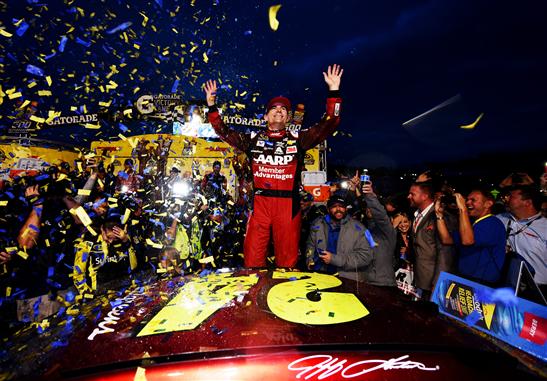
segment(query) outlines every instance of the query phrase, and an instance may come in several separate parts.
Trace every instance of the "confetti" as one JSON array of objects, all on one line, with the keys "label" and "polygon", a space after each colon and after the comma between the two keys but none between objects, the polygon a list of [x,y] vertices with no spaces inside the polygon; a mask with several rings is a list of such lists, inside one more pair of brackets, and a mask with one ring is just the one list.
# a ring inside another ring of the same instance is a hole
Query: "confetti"
[{"label": "confetti", "polygon": [[277,14],[279,10],[281,7],[280,3],[279,5],[274,5],[269,7],[269,13],[268,11],[269,17],[269,23],[270,27],[273,31],[277,31],[277,30],[279,26],[279,22],[277,19]]}]

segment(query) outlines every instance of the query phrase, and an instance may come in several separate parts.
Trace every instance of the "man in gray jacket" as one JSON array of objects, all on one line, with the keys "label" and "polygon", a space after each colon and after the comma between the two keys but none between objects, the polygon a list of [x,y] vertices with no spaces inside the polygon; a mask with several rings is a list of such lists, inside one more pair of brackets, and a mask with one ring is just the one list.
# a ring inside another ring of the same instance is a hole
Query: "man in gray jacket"
[{"label": "man in gray jacket", "polygon": [[366,283],[378,286],[396,286],[394,267],[394,254],[396,246],[397,236],[396,230],[393,226],[385,208],[379,201],[372,187],[372,183],[369,181],[362,185],[363,196],[361,200],[367,212],[366,227],[371,233],[374,240],[373,250],[372,248],[373,256],[372,263],[367,268],[364,274]]},{"label": "man in gray jacket", "polygon": [[312,224],[308,238],[306,255],[307,265],[310,270],[324,271],[332,273],[338,272],[339,276],[359,281],[365,281],[364,270],[372,263],[372,253],[371,246],[373,242],[371,234],[366,229],[364,225],[348,216],[346,199],[334,194],[327,202],[328,215],[315,220]]}]

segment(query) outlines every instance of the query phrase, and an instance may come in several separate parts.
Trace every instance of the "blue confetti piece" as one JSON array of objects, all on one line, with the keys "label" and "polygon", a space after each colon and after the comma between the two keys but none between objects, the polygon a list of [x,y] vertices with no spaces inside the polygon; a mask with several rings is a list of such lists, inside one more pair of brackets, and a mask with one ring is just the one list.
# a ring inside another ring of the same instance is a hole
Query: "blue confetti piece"
[{"label": "blue confetti piece", "polygon": [[372,236],[369,230],[365,230],[365,231],[364,235],[368,242],[371,247],[372,248],[373,248],[377,245]]},{"label": "blue confetti piece", "polygon": [[58,340],[56,341],[55,341],[51,344],[52,348],[55,348],[64,347],[68,345],[68,341],[64,341]]},{"label": "blue confetti piece", "polygon": [[119,123],[119,129],[123,132],[125,133],[126,132],[130,129],[122,123]]},{"label": "blue confetti piece", "polygon": [[466,323],[471,326],[475,325],[481,318],[481,314],[476,310],[473,310],[465,319]]},{"label": "blue confetti piece", "polygon": [[53,57],[56,56],[56,52],[52,52],[52,53],[44,57],[45,60],[48,60]]},{"label": "blue confetti piece", "polygon": [[171,93],[176,93],[177,91],[177,89],[179,85],[179,81],[177,78],[173,83],[171,91]]},{"label": "blue confetti piece", "polygon": [[36,66],[29,64],[26,67],[26,71],[31,74],[42,77],[43,76],[44,76],[44,70]]},{"label": "blue confetti piece", "polygon": [[72,291],[68,291],[65,296],[65,300],[68,302],[73,302],[75,299],[75,295]]},{"label": "blue confetti piece", "polygon": [[52,277],[54,275],[54,271],[55,272],[53,267],[48,267],[48,277]]},{"label": "blue confetti piece", "polygon": [[126,29],[132,25],[132,22],[128,21],[121,24],[116,27],[105,32],[108,34],[113,34]]},{"label": "blue confetti piece", "polygon": [[155,0],[155,2],[161,7],[159,8],[163,8],[163,1],[161,0]]},{"label": "blue confetti piece", "polygon": [[118,177],[120,177],[125,180],[126,180],[130,177],[129,176],[125,171],[119,171],[118,173]]},{"label": "blue confetti piece", "polygon": [[252,34],[252,30],[248,30],[243,33],[245,36],[251,36]]},{"label": "blue confetti piece", "polygon": [[7,57],[11,59],[13,61],[17,63],[18,61],[16,57],[11,53],[8,52],[7,55]]},{"label": "blue confetti piece", "polygon": [[122,300],[117,299],[110,302],[110,303],[112,307],[113,308],[120,305],[121,303],[122,305]]},{"label": "blue confetti piece", "polygon": [[18,28],[17,27],[16,33],[19,37],[23,36],[25,32],[26,32],[29,27],[29,24],[24,21],[22,21]]},{"label": "blue confetti piece", "polygon": [[78,37],[77,36],[76,41],[77,43],[82,45],[86,47],[90,47],[91,46],[91,42],[87,41],[84,40]]},{"label": "blue confetti piece", "polygon": [[62,53],[63,52],[64,52],[66,44],[68,40],[69,39],[65,36],[62,36],[59,44],[58,51]]},{"label": "blue confetti piece", "polygon": [[60,263],[64,257],[65,255],[64,253],[60,253],[56,255],[56,263]]},{"label": "blue confetti piece", "polygon": [[48,179],[50,176],[47,174],[43,174],[41,175],[40,175],[36,177],[35,178],[36,181],[40,181]]},{"label": "blue confetti piece", "polygon": [[34,315],[35,317],[38,316],[39,312],[39,307],[41,302],[41,298],[38,298],[34,304],[33,307]]},{"label": "blue confetti piece", "polygon": [[37,225],[29,224],[29,228],[30,228],[35,231],[38,232],[40,231],[39,227],[35,226]]}]

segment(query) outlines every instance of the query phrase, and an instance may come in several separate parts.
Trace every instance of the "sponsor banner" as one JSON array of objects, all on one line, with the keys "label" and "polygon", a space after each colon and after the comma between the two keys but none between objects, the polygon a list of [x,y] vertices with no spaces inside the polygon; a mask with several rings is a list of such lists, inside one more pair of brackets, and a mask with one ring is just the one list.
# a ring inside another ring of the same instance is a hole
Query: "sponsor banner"
[{"label": "sponsor banner", "polygon": [[10,144],[0,144],[0,171],[2,171],[2,178],[6,178],[6,173],[12,178],[22,173],[32,176],[54,164],[56,165],[63,161],[69,162],[71,166],[78,157],[78,153],[70,151],[60,150],[51,148],[35,147],[24,147],[14,143]]},{"label": "sponsor banner", "polygon": [[509,289],[496,290],[442,271],[435,288],[432,299],[439,307],[440,312],[465,324],[503,341],[545,361],[547,357],[546,345],[547,337],[547,307],[510,295],[502,297],[504,291]]},{"label": "sponsor banner", "polygon": [[99,120],[99,115],[95,113],[93,114],[78,115],[62,116],[56,117],[51,121],[45,123],[50,126],[55,125],[82,124],[89,123],[97,123]]},{"label": "sponsor banner", "polygon": [[183,104],[183,99],[181,95],[173,94],[159,94],[153,95],[149,94],[147,95],[143,95],[138,98],[135,104],[135,106],[138,112],[145,115],[148,115],[160,112],[165,112]]},{"label": "sponsor banner", "polygon": [[15,120],[10,128],[8,128],[8,134],[26,134],[31,132],[35,132],[37,130],[36,125],[36,124],[28,120]]},{"label": "sponsor banner", "polygon": [[330,196],[330,186],[326,185],[306,185],[308,186],[304,186],[304,188],[308,193],[312,194],[314,198],[314,202],[324,202],[328,200]]}]

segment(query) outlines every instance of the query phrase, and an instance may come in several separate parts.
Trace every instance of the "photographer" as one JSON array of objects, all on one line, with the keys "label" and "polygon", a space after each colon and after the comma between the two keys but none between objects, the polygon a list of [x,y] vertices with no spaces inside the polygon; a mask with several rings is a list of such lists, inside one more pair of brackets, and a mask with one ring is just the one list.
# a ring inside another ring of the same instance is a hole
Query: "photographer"
[{"label": "photographer", "polygon": [[[430,183],[424,182],[416,182],[410,186],[408,198],[410,202],[410,206],[416,208],[414,221],[411,230],[411,239],[415,258],[414,271],[416,287],[422,290],[422,299],[429,300],[431,292],[434,288],[439,274],[442,271],[452,272],[454,257],[453,249],[449,246],[443,244],[438,236],[435,218],[434,208],[434,198],[433,187]],[[448,225],[449,231],[452,225],[450,222]]]},{"label": "photographer", "polygon": [[366,217],[365,225],[372,235],[374,245],[372,245],[372,262],[364,272],[365,282],[373,285],[382,286],[396,286],[394,267],[394,255],[396,244],[397,234],[385,209],[381,204],[373,190],[372,182],[368,181],[362,184],[362,207],[366,208]]},{"label": "photographer", "polygon": [[491,286],[496,286],[500,280],[505,254],[505,230],[502,223],[490,213],[495,201],[491,193],[483,189],[476,189],[469,193],[466,201],[460,193],[455,193],[457,207],[459,212],[458,231],[450,234],[446,225],[445,216],[445,209],[439,197],[435,203],[436,224],[442,243],[448,245],[455,245],[459,252],[458,269],[458,274],[468,279]]}]

